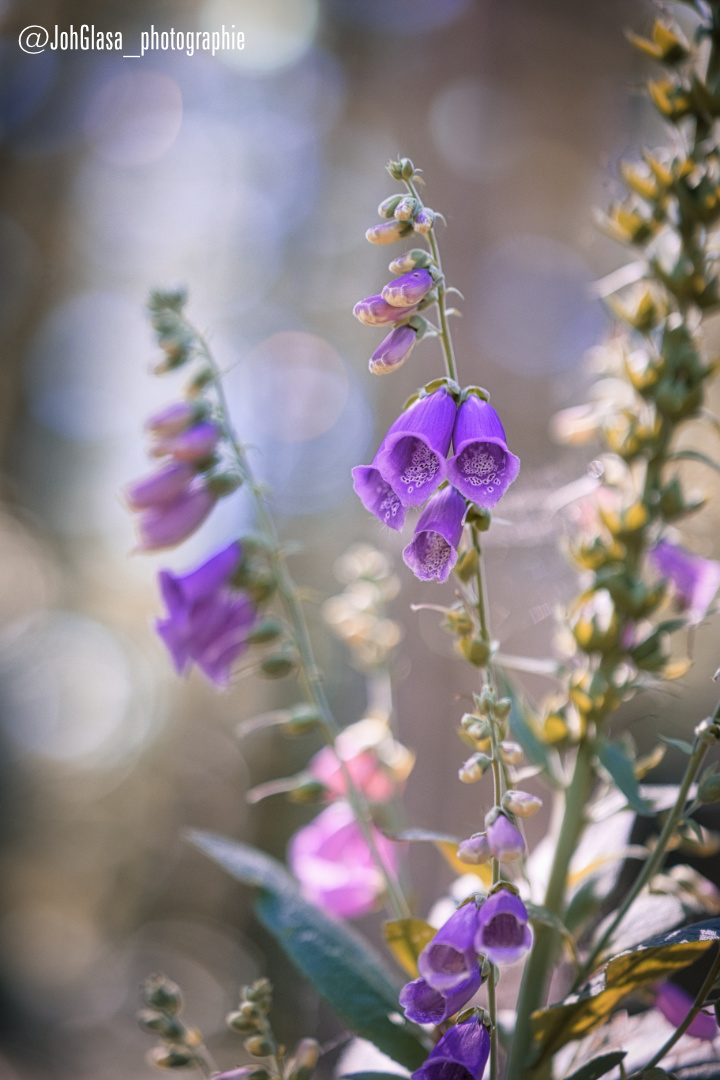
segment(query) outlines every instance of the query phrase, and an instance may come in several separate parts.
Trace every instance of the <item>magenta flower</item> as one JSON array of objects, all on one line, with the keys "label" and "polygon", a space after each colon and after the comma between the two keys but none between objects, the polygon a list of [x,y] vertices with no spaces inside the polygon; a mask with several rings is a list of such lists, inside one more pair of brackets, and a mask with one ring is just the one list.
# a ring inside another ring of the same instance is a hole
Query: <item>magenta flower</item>
[{"label": "magenta flower", "polygon": [[532,932],[528,924],[528,913],[522,901],[513,893],[506,889],[501,889],[489,896],[479,909],[478,927],[475,939],[475,948],[494,964],[512,964],[521,958],[532,946]]},{"label": "magenta flower", "polygon": [[176,435],[200,421],[206,413],[205,404],[185,401],[180,401],[167,406],[147,419],[145,429],[154,435],[160,437]]},{"label": "magenta flower", "polygon": [[434,937],[422,951],[418,959],[418,970],[421,977],[432,987],[445,995],[455,990],[469,979],[477,964],[477,950],[475,946],[475,939],[478,923],[478,907],[473,899],[462,906],[447,920]]},{"label": "magenta flower", "polygon": [[433,287],[434,283],[431,273],[426,269],[416,268],[388,283],[381,291],[382,298],[388,303],[397,308],[417,305]]},{"label": "magenta flower", "polygon": [[370,512],[382,523],[397,531],[402,529],[407,513],[407,508],[403,506],[399,497],[377,468],[378,454],[370,466],[356,466],[352,471],[354,489],[366,509]]},{"label": "magenta flower", "polygon": [[525,850],[525,844],[522,834],[514,823],[503,813],[499,813],[491,820],[486,819],[486,830],[487,840],[493,856],[502,861],[512,861],[522,856]]},{"label": "magenta flower", "polygon": [[375,464],[383,478],[395,492],[405,506],[419,505],[435,491],[445,476],[446,456],[449,447],[456,410],[455,402],[446,389],[442,388],[427,396],[419,398],[392,424],[376,455]]},{"label": "magenta flower", "polygon": [[186,492],[197,473],[188,463],[171,462],[151,474],[127,485],[124,490],[125,497],[130,509],[138,511],[166,505],[175,501]]},{"label": "magenta flower", "polygon": [[408,324],[403,324],[394,328],[372,355],[369,364],[369,371],[374,374],[383,374],[395,371],[407,360],[417,340],[417,331]]},{"label": "magenta flower", "polygon": [[142,510],[137,519],[139,542],[137,551],[155,551],[174,547],[192,535],[208,516],[216,502],[216,496],[210,492],[203,481],[199,479],[191,485],[182,489],[178,497],[170,502],[158,502]]},{"label": "magenta flower", "polygon": [[447,462],[447,472],[450,482],[469,500],[487,508],[494,506],[518,475],[520,464],[519,459],[508,450],[504,429],[496,412],[489,403],[472,394],[459,407],[453,435],[455,456]]},{"label": "magenta flower", "polygon": [[358,302],[353,309],[354,314],[363,324],[374,326],[400,322],[415,311],[416,305],[401,307],[391,305],[380,295],[374,295]]},{"label": "magenta flower", "polygon": [[466,503],[463,497],[450,486],[432,496],[417,522],[413,540],[403,551],[403,558],[406,564],[419,579],[446,582],[457,559],[457,548],[462,534]]},{"label": "magenta flower", "polygon": [[231,668],[245,649],[247,636],[256,618],[255,608],[247,594],[230,589],[230,580],[240,561],[241,551],[239,543],[235,542],[189,573],[179,576],[163,569],[159,576],[160,588],[168,613],[167,618],[156,621],[156,630],[170,651],[176,670],[182,675],[194,661],[208,679],[220,687],[229,684]]},{"label": "magenta flower", "polygon": [[480,987],[482,980],[481,967],[477,962],[469,976],[461,983],[444,994],[429,985],[425,979],[419,978],[405,985],[400,993],[399,1001],[409,1019],[417,1023],[423,1024],[427,1023],[438,1024],[448,1019],[465,1006]]},{"label": "magenta flower", "polygon": [[689,622],[698,623],[704,617],[720,585],[720,563],[694,555],[682,547],[663,539],[657,542],[649,553],[649,557],[660,574],[672,582],[679,604],[687,611]]},{"label": "magenta flower", "polygon": [[490,1053],[490,1035],[485,1027],[474,1014],[467,1020],[452,1027],[445,1033],[431,1052],[425,1063],[412,1074],[412,1080],[481,1080]]},{"label": "magenta flower", "polygon": [[[342,800],[330,805],[306,826],[298,831],[291,840],[288,850],[288,863],[308,899],[332,915],[347,918],[360,916],[373,910],[384,889],[383,877],[376,866],[349,804]],[[373,836],[381,858],[390,873],[394,873],[397,863],[397,848],[373,827]]]},{"label": "magenta flower", "polygon": [[175,434],[162,437],[155,441],[150,448],[150,453],[156,457],[171,455],[176,461],[189,462],[202,462],[211,455],[220,437],[220,432],[217,426],[209,421],[203,421]]},{"label": "magenta flower", "polygon": [[[655,1006],[671,1024],[677,1027],[683,1022],[694,1003],[694,999],[689,996],[682,988],[671,982],[662,982],[655,987]],[[687,1029],[686,1033],[699,1039],[711,1041],[717,1038],[720,1031],[715,1019],[700,1011],[692,1021]]]}]

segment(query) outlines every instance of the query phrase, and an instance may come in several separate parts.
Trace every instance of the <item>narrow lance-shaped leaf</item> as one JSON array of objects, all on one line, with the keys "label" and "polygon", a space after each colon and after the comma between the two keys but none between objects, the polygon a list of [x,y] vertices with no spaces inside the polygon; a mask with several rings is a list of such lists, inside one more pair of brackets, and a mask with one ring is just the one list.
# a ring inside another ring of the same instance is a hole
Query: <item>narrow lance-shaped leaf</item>
[{"label": "narrow lance-shaped leaf", "polygon": [[621,743],[600,740],[598,746],[598,758],[630,805],[638,814],[649,815],[653,813],[653,807],[640,795],[638,781],[634,771],[633,763]]}]

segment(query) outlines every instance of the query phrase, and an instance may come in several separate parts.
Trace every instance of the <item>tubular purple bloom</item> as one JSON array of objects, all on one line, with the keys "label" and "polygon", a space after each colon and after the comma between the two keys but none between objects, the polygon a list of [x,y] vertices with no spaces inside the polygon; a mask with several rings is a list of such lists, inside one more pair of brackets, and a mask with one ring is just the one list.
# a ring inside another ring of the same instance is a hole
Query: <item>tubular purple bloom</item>
[{"label": "tubular purple bloom", "polygon": [[522,901],[510,890],[502,889],[490,896],[479,908],[478,927],[475,939],[475,948],[494,964],[512,964],[521,958],[531,947],[533,938],[531,929],[528,925],[528,913]]},{"label": "tubular purple bloom", "polygon": [[209,680],[220,686],[228,685],[232,666],[245,649],[247,635],[256,619],[255,609],[247,594],[230,590],[229,581],[240,560],[241,554],[240,544],[235,542],[189,573],[179,576],[163,569],[159,576],[161,592],[167,608],[167,618],[156,623],[157,631],[169,650],[178,673],[184,673],[192,662],[196,663]]},{"label": "tubular purple bloom", "polygon": [[217,426],[209,421],[204,421],[190,427],[175,435],[161,438],[152,444],[150,451],[152,455],[157,457],[171,455],[178,461],[193,462],[201,462],[212,453],[220,436],[220,432]]},{"label": "tubular purple bloom", "polygon": [[354,489],[366,509],[374,515],[382,523],[397,531],[402,529],[408,511],[390,485],[382,476],[377,467],[377,454],[371,466],[356,466],[352,471]]},{"label": "tubular purple bloom", "polygon": [[457,559],[457,548],[462,534],[466,503],[463,497],[450,486],[432,496],[417,522],[413,541],[403,550],[403,558],[406,564],[419,579],[446,582]]},{"label": "tubular purple bloom", "polygon": [[202,419],[206,410],[204,404],[182,401],[168,406],[149,417],[145,423],[146,430],[157,436],[164,437],[178,434]]},{"label": "tubular purple bloom", "polygon": [[380,295],[373,295],[358,302],[353,309],[354,316],[366,325],[382,325],[400,322],[415,311],[416,305],[401,307],[391,305]]},{"label": "tubular purple bloom", "polygon": [[688,618],[692,623],[699,623],[705,615],[720,585],[720,563],[694,555],[681,546],[673,544],[666,540],[659,540],[649,553],[649,557],[661,575],[669,579],[673,585],[678,599],[682,607],[687,610]]},{"label": "tubular purple bloom", "polygon": [[434,989],[446,994],[455,990],[469,979],[477,964],[477,951],[474,943],[478,921],[478,908],[473,899],[456,910],[422,951],[418,959],[418,970],[421,977]]},{"label": "tubular purple bloom", "polygon": [[152,474],[132,482],[125,487],[124,494],[129,507],[136,511],[174,502],[185,492],[196,475],[195,471],[189,464],[173,462],[167,464]]},{"label": "tubular purple bloom", "polygon": [[473,394],[459,406],[453,436],[455,456],[447,462],[447,473],[451,483],[468,499],[484,507],[493,507],[517,476],[520,468],[519,459],[508,450],[504,429],[496,412],[490,405]]},{"label": "tubular purple bloom", "polygon": [[486,824],[486,834],[493,856],[502,861],[512,861],[522,856],[525,850],[525,843],[522,835],[516,825],[503,813],[499,813],[492,821]]},{"label": "tubular purple bloom", "polygon": [[178,498],[171,502],[163,504],[157,504],[143,511],[137,519],[137,525],[140,540],[137,551],[154,551],[174,547],[192,535],[207,517],[215,505],[216,497],[207,489],[204,482],[200,481],[185,489]]},{"label": "tubular purple bloom", "polygon": [[467,1020],[454,1026],[444,1034],[432,1051],[424,1064],[412,1074],[412,1080],[481,1080],[490,1053],[490,1035],[484,1026],[474,1014]]},{"label": "tubular purple bloom", "polygon": [[374,374],[384,374],[397,370],[408,358],[417,340],[417,331],[406,323],[394,328],[373,354],[369,362],[369,371]]},{"label": "tubular purple bloom", "polygon": [[434,492],[445,477],[446,461],[456,410],[455,402],[446,389],[442,388],[413,403],[395,422],[386,435],[376,456],[377,468],[405,506],[419,505]]},{"label": "tubular purple bloom", "polygon": [[467,979],[445,994],[429,985],[425,979],[419,978],[405,985],[401,991],[399,999],[408,1019],[421,1024],[429,1023],[438,1024],[448,1019],[465,1006],[480,987],[482,980],[481,967],[477,963]]},{"label": "tubular purple bloom", "polygon": [[[695,1001],[682,988],[670,982],[662,982],[655,987],[655,1006],[671,1024],[677,1027],[682,1023]],[[700,1011],[686,1030],[687,1034],[703,1040],[712,1041],[718,1037],[720,1030],[714,1018]]]},{"label": "tubular purple bloom", "polygon": [[433,278],[429,270],[422,268],[416,268],[385,285],[381,292],[382,298],[388,303],[398,308],[417,305],[433,287],[434,283]]},{"label": "tubular purple bloom", "polygon": [[493,856],[487,837],[485,833],[479,833],[461,841],[457,850],[457,856],[462,862],[475,865],[484,863],[490,860]]}]

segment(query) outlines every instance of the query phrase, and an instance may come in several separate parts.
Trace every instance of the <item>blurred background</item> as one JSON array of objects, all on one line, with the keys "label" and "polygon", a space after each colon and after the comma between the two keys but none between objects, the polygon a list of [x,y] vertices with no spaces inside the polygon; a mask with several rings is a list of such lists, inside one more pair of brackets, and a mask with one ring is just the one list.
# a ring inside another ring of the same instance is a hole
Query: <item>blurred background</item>
[{"label": "blurred background", "polygon": [[[593,212],[617,195],[617,159],[629,149],[665,136],[641,90],[644,68],[622,36],[626,26],[648,30],[650,7],[619,0],[310,0],[0,0],[0,802],[0,1078],[10,1080],[151,1077],[144,1056],[152,1041],[136,1028],[137,984],[149,972],[161,969],[184,985],[190,1018],[201,1027],[223,1068],[238,1063],[241,1040],[223,1034],[223,1015],[236,1004],[238,984],[268,972],[277,984],[279,1034],[288,1042],[317,1030],[328,1039],[340,1028],[307,987],[289,974],[250,914],[249,894],[182,841],[187,825],[242,838],[283,857],[289,835],[315,812],[273,799],[250,808],[243,797],[250,786],[300,769],[318,745],[261,731],[239,743],[237,723],[293,699],[293,687],[247,679],[220,695],[194,675],[180,682],[153,631],[158,566],[186,567],[250,523],[242,492],[225,501],[190,543],[164,557],[132,557],[133,528],[119,493],[122,484],[146,472],[141,420],[176,394],[181,381],[151,377],[156,352],[142,308],[150,287],[188,284],[191,318],[205,329],[224,369],[234,418],[259,474],[271,485],[282,533],[303,543],[292,570],[318,601],[340,590],[331,570],[338,555],[357,539],[376,543],[398,563],[405,538],[382,531],[351,494],[350,468],[370,461],[380,437],[414,387],[441,373],[440,347],[427,341],[396,377],[381,383],[367,373],[367,359],[384,335],[353,320],[352,305],[384,285],[391,251],[364,242],[378,203],[395,189],[383,167],[389,158],[407,154],[425,171],[427,202],[448,219],[439,236],[447,277],[465,296],[453,327],[462,380],[487,386],[524,468],[487,543],[493,629],[506,653],[543,657],[552,649],[554,611],[574,594],[574,576],[557,547],[563,519],[546,508],[552,492],[586,474],[593,449],[568,450],[553,443],[547,429],[552,412],[584,401],[591,377],[583,356],[605,336],[609,322],[588,286],[628,257],[594,225]],[[432,611],[411,614],[407,605],[450,598],[403,571],[392,614],[405,628],[395,667],[398,731],[419,755],[407,792],[408,822],[466,835],[476,827],[484,792],[454,779],[464,751],[453,733],[471,687]],[[696,667],[673,696],[647,695],[631,706],[625,721],[643,746],[657,727],[683,737],[714,702],[712,630],[695,640]],[[333,706],[343,724],[363,717],[367,688],[312,604],[308,616]],[[85,23],[123,35],[123,51],[21,52],[17,34],[30,23],[62,31]],[[143,30],[219,30],[224,24],[245,32],[245,49],[217,54],[155,51],[135,59]],[[420,915],[451,876],[434,852],[413,852]],[[694,550],[712,556],[718,510],[709,510],[692,525]],[[523,679],[533,701],[552,688],[538,676]],[[654,777],[668,780],[680,765],[671,753]]]}]

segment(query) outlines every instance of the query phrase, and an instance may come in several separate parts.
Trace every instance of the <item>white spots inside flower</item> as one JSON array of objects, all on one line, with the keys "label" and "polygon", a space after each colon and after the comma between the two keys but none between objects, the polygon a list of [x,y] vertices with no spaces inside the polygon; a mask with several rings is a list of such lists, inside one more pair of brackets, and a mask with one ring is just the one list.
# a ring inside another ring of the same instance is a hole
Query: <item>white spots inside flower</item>
[{"label": "white spots inside flower", "polygon": [[451,547],[445,538],[439,533],[432,531],[426,531],[419,534],[415,542],[416,555],[422,570],[421,576],[429,580],[441,576],[451,555]]},{"label": "white spots inside flower", "polygon": [[409,441],[412,447],[408,455],[406,462],[399,479],[408,487],[408,493],[412,492],[416,486],[421,487],[433,480],[439,468],[439,461],[437,455],[418,439],[411,437]]},{"label": "white spots inside flower", "polygon": [[389,485],[380,479],[376,489],[378,497],[378,516],[382,518],[385,522],[389,523],[391,519],[395,518],[401,506],[400,499]]},{"label": "white spots inside flower", "polygon": [[482,938],[483,944],[487,947],[513,948],[522,945],[524,941],[524,928],[519,921],[513,914],[506,912],[495,915],[484,927]]},{"label": "white spots inside flower", "polygon": [[496,485],[500,487],[502,474],[506,463],[506,455],[500,446],[490,443],[475,442],[466,447],[459,456],[457,464],[460,472],[467,482],[476,487]]}]

